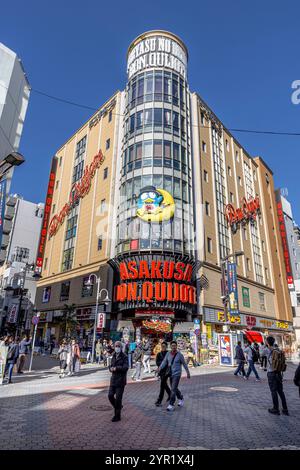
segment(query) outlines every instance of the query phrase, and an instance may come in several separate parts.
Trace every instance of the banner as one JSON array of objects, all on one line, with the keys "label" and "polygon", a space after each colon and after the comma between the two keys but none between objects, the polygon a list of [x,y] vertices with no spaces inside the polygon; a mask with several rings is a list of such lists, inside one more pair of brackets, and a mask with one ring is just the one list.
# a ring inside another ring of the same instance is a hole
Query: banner
[{"label": "banner", "polygon": [[0,382],[2,385],[4,376],[6,361],[7,357],[8,347],[4,345],[1,345],[0,348]]},{"label": "banner", "polygon": [[231,314],[239,314],[238,299],[237,277],[236,263],[232,263],[228,262],[227,265],[227,273],[228,295],[229,301],[228,305],[228,309]]},{"label": "banner", "polygon": [[3,229],[4,219],[5,211],[6,199],[6,195],[7,183],[5,178],[4,180],[0,182],[0,248],[2,244]]},{"label": "banner", "polygon": [[232,366],[233,364],[233,353],[232,336],[229,334],[219,334],[219,353],[220,365],[228,366]]}]

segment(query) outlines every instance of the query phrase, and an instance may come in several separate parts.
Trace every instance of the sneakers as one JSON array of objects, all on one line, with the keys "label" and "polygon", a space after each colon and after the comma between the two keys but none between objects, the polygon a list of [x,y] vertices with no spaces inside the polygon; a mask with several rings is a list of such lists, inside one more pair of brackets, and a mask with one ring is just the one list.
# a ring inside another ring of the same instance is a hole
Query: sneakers
[{"label": "sneakers", "polygon": [[172,412],[170,411],[174,411],[175,407],[174,406],[169,404],[167,408],[167,411]]},{"label": "sneakers", "polygon": [[160,405],[161,407],[161,401],[157,400],[155,403],[155,406],[159,407]]},{"label": "sneakers", "polygon": [[141,382],[143,380],[141,379],[136,379],[136,382]]},{"label": "sneakers", "polygon": [[289,416],[289,414],[288,410],[284,410],[283,408],[282,413],[284,415]]},{"label": "sneakers", "polygon": [[184,399],[182,399],[178,401],[178,406],[181,407],[184,405]]},{"label": "sneakers", "polygon": [[248,377],[246,376],[242,377],[245,379],[243,380],[248,380]]},{"label": "sneakers", "polygon": [[260,382],[262,380],[259,378],[255,380],[257,381],[255,382]]},{"label": "sneakers", "polygon": [[111,420],[112,422],[116,422],[121,420],[120,416],[114,416]]},{"label": "sneakers", "polygon": [[277,410],[273,408],[272,409],[268,409],[268,412],[275,415],[280,415],[280,414],[279,410]]}]

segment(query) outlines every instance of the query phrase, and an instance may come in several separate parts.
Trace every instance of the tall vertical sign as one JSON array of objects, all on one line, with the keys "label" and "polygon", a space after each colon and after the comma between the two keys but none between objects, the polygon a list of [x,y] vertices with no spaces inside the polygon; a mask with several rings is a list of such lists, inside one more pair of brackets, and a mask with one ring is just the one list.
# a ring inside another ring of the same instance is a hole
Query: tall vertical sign
[{"label": "tall vertical sign", "polygon": [[289,251],[287,236],[283,210],[282,203],[280,199],[280,194],[276,191],[277,212],[279,223],[280,234],[282,243],[284,259],[287,281],[289,290],[294,288],[294,283]]},{"label": "tall vertical sign", "polygon": [[3,229],[5,210],[6,200],[6,196],[7,182],[5,178],[4,180],[0,182],[0,248],[1,250],[2,241]]},{"label": "tall vertical sign", "polygon": [[238,297],[237,276],[237,274],[236,263],[227,262],[227,277],[228,295],[229,303],[228,301],[229,308],[229,312],[232,314],[239,314]]},{"label": "tall vertical sign", "polygon": [[43,220],[40,237],[37,256],[35,272],[37,274],[41,274],[44,256],[46,240],[48,231],[48,228],[51,211],[52,202],[55,183],[56,174],[57,166],[57,158],[53,156],[47,192],[47,195],[45,203],[44,215]]}]

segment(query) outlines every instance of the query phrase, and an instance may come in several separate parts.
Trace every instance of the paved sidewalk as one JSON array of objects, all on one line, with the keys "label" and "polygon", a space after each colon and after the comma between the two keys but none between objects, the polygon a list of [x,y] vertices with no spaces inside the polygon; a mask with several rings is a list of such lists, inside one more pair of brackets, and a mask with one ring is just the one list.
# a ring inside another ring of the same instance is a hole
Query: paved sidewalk
[{"label": "paved sidewalk", "polygon": [[184,408],[178,408],[172,413],[168,413],[165,406],[156,409],[154,402],[157,396],[159,384],[153,376],[139,383],[133,383],[128,373],[128,384],[125,390],[122,421],[118,423],[111,423],[112,410],[107,398],[107,393],[110,375],[108,371],[91,365],[84,366],[78,376],[58,379],[57,366],[45,372],[40,371],[16,377],[15,384],[0,386],[0,449],[137,449],[242,449],[285,448],[300,449],[299,423],[300,419],[300,401],[297,389],[292,382],[295,365],[289,364],[288,371],[285,376],[284,385],[291,416],[270,416],[266,409],[271,406],[271,398],[265,373],[259,370],[263,382],[257,383],[251,376],[248,382],[232,376],[233,370],[220,367],[202,366],[191,370],[192,376],[191,380],[187,380],[184,375],[180,387],[186,399]]}]

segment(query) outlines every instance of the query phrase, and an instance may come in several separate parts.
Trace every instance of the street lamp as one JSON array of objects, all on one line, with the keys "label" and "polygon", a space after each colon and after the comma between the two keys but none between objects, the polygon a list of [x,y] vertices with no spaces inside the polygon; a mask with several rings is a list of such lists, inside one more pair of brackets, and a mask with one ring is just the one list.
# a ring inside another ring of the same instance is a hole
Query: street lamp
[{"label": "street lamp", "polygon": [[93,284],[91,280],[93,276],[97,284],[96,303],[96,308],[94,326],[93,332],[92,353],[92,362],[94,362],[95,341],[96,337],[96,332],[98,316],[98,308],[99,300],[102,294],[102,292],[106,292],[105,298],[100,302],[106,304],[107,304],[112,301],[109,297],[108,291],[105,287],[100,290],[101,280],[101,276],[97,277],[96,274],[92,273],[89,277],[87,284],[88,289],[92,289],[91,288]]},{"label": "street lamp", "polygon": [[0,182],[2,179],[8,172],[13,166],[19,166],[25,162],[24,158],[20,153],[16,152],[12,152],[3,159],[1,160],[0,165]]}]

